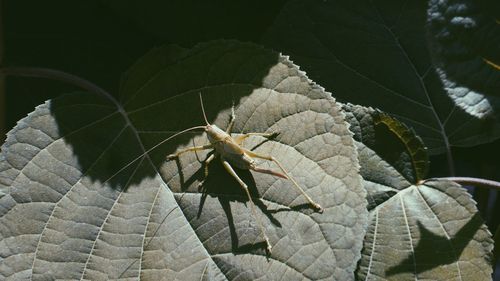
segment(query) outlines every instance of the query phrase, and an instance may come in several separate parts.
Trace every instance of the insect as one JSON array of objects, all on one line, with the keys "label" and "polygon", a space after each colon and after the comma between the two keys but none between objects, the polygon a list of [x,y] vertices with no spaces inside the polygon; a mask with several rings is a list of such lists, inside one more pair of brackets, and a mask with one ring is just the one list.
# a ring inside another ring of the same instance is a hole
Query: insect
[{"label": "insect", "polygon": [[[280,162],[273,156],[259,154],[244,148],[242,144],[244,140],[251,136],[260,136],[268,138],[275,137],[278,133],[248,133],[239,135],[233,138],[230,134],[236,118],[233,105],[231,119],[225,131],[214,125],[209,123],[205,113],[202,97],[200,92],[200,102],[203,115],[206,125],[204,126],[197,126],[189,129],[199,128],[203,128],[206,132],[209,143],[205,145],[189,147],[167,156],[167,160],[171,160],[177,158],[185,153],[211,149],[215,151],[204,162],[204,178],[199,185],[202,185],[208,176],[208,166],[217,156],[220,160],[224,168],[239,184],[248,197],[249,202],[252,214],[260,229],[261,234],[266,244],[268,253],[271,253],[272,248],[263,226],[256,212],[256,208],[249,192],[247,184],[238,176],[232,166],[246,170],[252,170],[256,172],[268,174],[290,180],[294,186],[306,199],[315,210],[322,213],[323,209],[319,204],[312,200],[290,174],[286,170]],[[272,161],[279,167],[279,171],[257,167],[255,158]]]}]

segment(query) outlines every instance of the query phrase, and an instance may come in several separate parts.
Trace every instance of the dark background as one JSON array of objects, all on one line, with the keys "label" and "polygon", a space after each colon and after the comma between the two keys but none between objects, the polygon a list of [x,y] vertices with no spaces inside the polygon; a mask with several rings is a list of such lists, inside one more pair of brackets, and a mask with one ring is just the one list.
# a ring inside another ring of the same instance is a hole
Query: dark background
[{"label": "dark background", "polygon": [[[90,0],[80,1],[54,0],[50,1],[0,0],[0,66],[29,66],[56,69],[79,76],[116,95],[122,74],[133,63],[153,47],[172,43],[188,48],[199,42],[223,38],[259,43],[262,36],[285,4],[286,0],[272,1],[259,0],[247,1],[197,1],[189,0],[167,1],[128,1],[126,6],[122,1]],[[2,144],[7,132],[38,105],[49,99],[78,89],[71,85],[47,79],[8,76],[5,80],[0,77],[0,139]],[[498,160],[500,141],[470,148],[453,148],[457,175],[485,178],[500,181]],[[500,210],[496,191],[485,189],[470,188],[480,210],[492,233],[496,231],[500,218],[496,215]],[[431,156],[431,177],[448,176],[446,156]],[[145,21],[137,19],[142,13],[154,14]],[[153,10],[147,10],[150,2],[155,2]]]}]

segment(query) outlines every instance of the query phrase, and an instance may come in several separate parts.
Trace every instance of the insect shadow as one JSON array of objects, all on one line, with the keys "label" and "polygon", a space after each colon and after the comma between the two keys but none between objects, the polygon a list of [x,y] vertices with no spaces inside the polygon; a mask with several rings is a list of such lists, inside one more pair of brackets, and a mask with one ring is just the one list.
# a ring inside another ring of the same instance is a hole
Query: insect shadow
[{"label": "insect shadow", "polygon": [[[240,245],[239,239],[237,233],[232,211],[230,206],[230,202],[239,202],[244,204],[249,208],[248,204],[254,204],[268,219],[274,226],[282,228],[282,224],[272,215],[279,210],[269,209],[264,202],[257,188],[255,180],[250,171],[242,169],[235,168],[235,171],[244,182],[248,185],[248,189],[252,199],[250,203],[248,197],[231,175],[229,175],[219,161],[214,161],[214,163],[208,166],[209,176],[205,179],[204,184],[198,187],[198,192],[201,193],[200,200],[198,206],[197,218],[199,219],[202,214],[205,203],[208,196],[217,198],[227,220],[231,241],[231,251],[236,254],[247,253],[259,249],[267,249],[267,242],[262,242]],[[194,185],[199,180],[204,178],[204,165],[188,178],[180,175],[183,174],[180,162],[177,160],[181,190],[188,193],[188,187]],[[199,162],[203,162],[215,152],[211,152],[203,159],[198,159]],[[256,146],[258,146],[269,140],[264,140]],[[288,212],[293,208],[287,208]],[[306,208],[311,206],[305,204]],[[284,211],[285,208],[279,208]]]},{"label": "insect shadow", "polygon": [[[246,194],[252,215],[260,230],[262,238],[266,243],[266,253],[271,254],[272,247],[264,227],[257,214],[254,200],[248,185],[234,169],[237,168],[248,171],[251,170],[259,173],[273,175],[273,176],[286,179],[293,183],[293,187],[305,197],[313,209],[321,213],[323,212],[323,208],[311,198],[295,180],[283,166],[280,161],[271,155],[261,154],[247,149],[242,146],[244,140],[252,136],[257,136],[269,139],[276,137],[280,132],[252,132],[246,133],[236,136],[231,135],[236,116],[233,104],[231,111],[231,115],[229,125],[223,130],[214,124],[210,124],[206,116],[201,91],[199,95],[201,108],[205,124],[201,126],[194,126],[183,130],[173,135],[169,139],[193,130],[202,129],[205,131],[207,139],[209,143],[199,146],[192,146],[178,150],[174,153],[166,156],[167,161],[178,159],[182,155],[199,151],[211,150],[212,153],[202,162],[204,166],[204,177],[200,184],[203,185],[209,174],[209,164],[216,158],[218,158],[226,171],[239,185],[241,190]],[[272,162],[280,169],[278,170],[269,169],[257,166],[256,158]],[[176,162],[179,169],[181,169],[179,162]]]}]

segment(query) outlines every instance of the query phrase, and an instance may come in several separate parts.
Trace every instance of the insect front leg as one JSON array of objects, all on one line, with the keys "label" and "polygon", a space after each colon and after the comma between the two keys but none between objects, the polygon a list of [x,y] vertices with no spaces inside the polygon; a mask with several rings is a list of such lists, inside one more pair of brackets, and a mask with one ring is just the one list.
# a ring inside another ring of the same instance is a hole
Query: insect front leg
[{"label": "insect front leg", "polygon": [[[267,160],[272,161],[278,166],[283,173],[293,184],[302,194],[307,200],[317,211],[321,213],[324,211],[322,207],[319,204],[312,200],[312,199],[300,186],[291,175],[287,172],[279,161],[275,158],[271,156],[263,155],[261,155],[245,149],[245,153],[251,157],[263,159]],[[255,167],[251,167],[251,169],[255,170],[257,172],[261,172],[271,174],[277,173],[276,172],[269,170]],[[284,177],[281,175],[277,175],[282,177]]]},{"label": "insect front leg", "polygon": [[263,226],[258,216],[257,216],[255,204],[254,204],[248,189],[248,186],[242,181],[228,162],[221,158],[223,166],[229,174],[235,178],[247,195],[253,216],[257,223],[260,229],[261,233],[262,236],[265,241],[267,248],[268,253],[271,253],[272,247],[266,234]]},{"label": "insect front leg", "polygon": [[166,157],[168,161],[169,160],[179,157],[182,154],[187,152],[191,152],[203,150],[214,148],[212,144],[206,144],[208,145],[190,147],[179,151],[174,154],[171,154]]},{"label": "insect front leg", "polygon": [[206,180],[208,176],[209,172],[209,165],[211,161],[215,158],[215,154],[216,153],[212,154],[204,161],[204,179],[198,184],[198,188],[201,188],[204,183]]}]

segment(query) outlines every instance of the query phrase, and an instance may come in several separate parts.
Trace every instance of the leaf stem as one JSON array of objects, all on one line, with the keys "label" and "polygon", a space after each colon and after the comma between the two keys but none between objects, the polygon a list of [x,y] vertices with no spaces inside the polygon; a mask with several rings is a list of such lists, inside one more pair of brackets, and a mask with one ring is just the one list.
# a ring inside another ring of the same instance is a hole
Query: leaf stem
[{"label": "leaf stem", "polygon": [[462,185],[467,185],[479,187],[483,187],[493,189],[500,190],[500,182],[485,179],[469,177],[443,177],[439,178],[432,178],[425,181],[436,180],[446,180],[453,181]]},{"label": "leaf stem", "polygon": [[93,83],[78,76],[61,71],[47,68],[31,67],[0,67],[0,75],[32,77],[44,78],[56,80],[68,83],[74,85],[90,92],[96,93],[102,95],[116,103],[116,99],[112,95],[103,89]]}]

